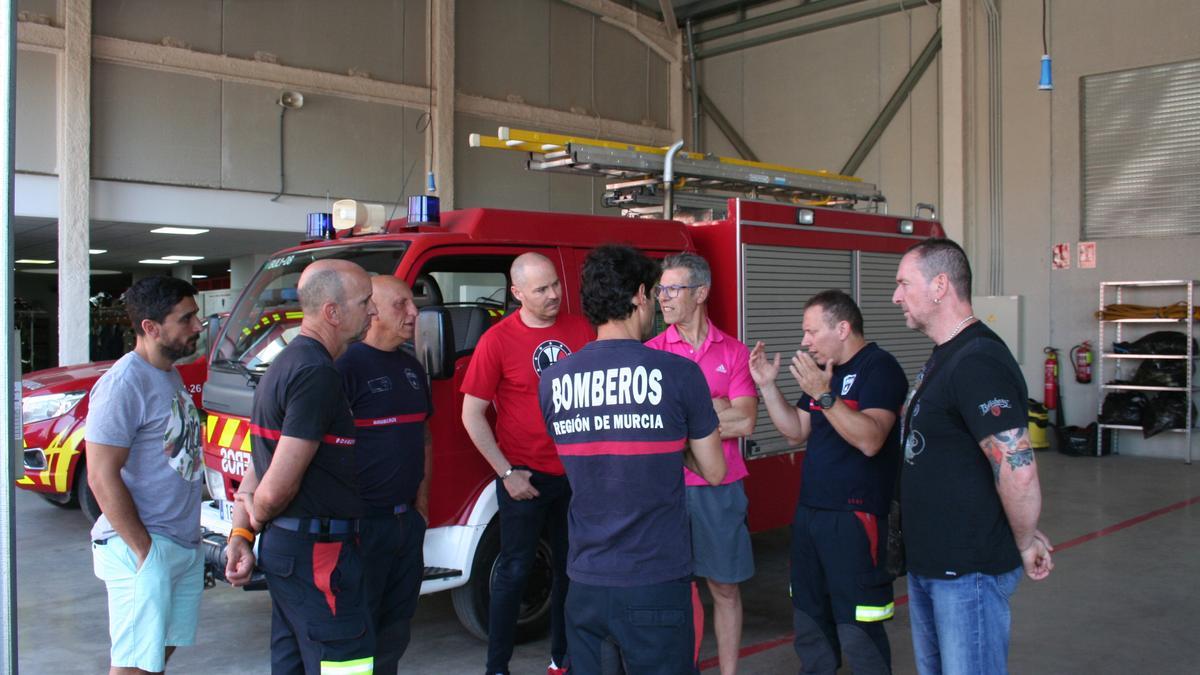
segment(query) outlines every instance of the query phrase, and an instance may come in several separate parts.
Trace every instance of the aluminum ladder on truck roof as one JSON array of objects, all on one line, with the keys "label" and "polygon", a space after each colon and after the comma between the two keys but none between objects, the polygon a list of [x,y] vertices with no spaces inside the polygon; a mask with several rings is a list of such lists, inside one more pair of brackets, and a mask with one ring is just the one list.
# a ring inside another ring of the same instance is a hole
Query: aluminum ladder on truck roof
[{"label": "aluminum ladder on truck roof", "polygon": [[[667,148],[499,127],[497,137],[470,134],[470,146],[528,152],[527,169],[599,177],[608,180],[603,205],[623,208],[632,215],[661,217],[663,198],[661,193]],[[723,214],[729,194],[719,195],[709,192],[730,193],[753,198],[823,205],[854,205],[864,201],[873,208],[886,201],[876,186],[852,176],[698,153],[680,151],[674,158],[675,202],[679,210],[704,211]]]}]

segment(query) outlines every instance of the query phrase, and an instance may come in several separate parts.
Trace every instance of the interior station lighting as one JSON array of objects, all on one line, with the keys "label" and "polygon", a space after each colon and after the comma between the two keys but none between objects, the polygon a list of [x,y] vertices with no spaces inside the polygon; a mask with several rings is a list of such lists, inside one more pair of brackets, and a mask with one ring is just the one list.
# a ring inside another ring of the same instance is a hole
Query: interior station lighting
[{"label": "interior station lighting", "polygon": [[199,228],[193,228],[166,226],[153,229],[149,232],[163,234],[188,235],[196,235],[209,232],[209,229]]},{"label": "interior station lighting", "polygon": [[89,249],[89,254],[96,255],[107,253],[107,249]]},{"label": "interior station lighting", "polygon": [[32,259],[25,258],[21,259],[17,259],[14,263],[25,264],[29,264],[44,265],[53,264],[56,260],[48,259]]},{"label": "interior station lighting", "polygon": [[174,260],[158,259],[142,259],[137,262],[144,264],[159,265],[173,265],[179,262]]},{"label": "interior station lighting", "polygon": [[162,258],[168,260],[183,261],[194,261],[203,260],[205,256],[179,255],[167,255]]}]

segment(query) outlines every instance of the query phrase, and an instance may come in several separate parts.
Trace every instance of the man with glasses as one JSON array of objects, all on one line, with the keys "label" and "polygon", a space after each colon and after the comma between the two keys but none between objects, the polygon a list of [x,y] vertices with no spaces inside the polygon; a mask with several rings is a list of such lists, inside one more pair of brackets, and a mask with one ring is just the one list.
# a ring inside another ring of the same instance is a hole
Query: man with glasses
[{"label": "man with glasses", "polygon": [[[713,623],[722,675],[736,673],[743,615],[739,584],[754,576],[754,566],[750,538],[746,520],[748,503],[741,481],[748,473],[737,440],[753,433],[757,414],[757,395],[749,370],[749,348],[716,327],[708,317],[707,305],[711,284],[711,269],[703,257],[685,251],[664,259],[661,279],[655,290],[668,329],[645,344],[649,347],[681,356],[696,363],[703,372],[720,425],[719,429],[727,471],[721,485],[713,486],[691,470],[684,468],[688,511],[691,526],[694,575],[705,578],[714,601]],[[694,596],[697,654],[703,631],[703,609]]]}]

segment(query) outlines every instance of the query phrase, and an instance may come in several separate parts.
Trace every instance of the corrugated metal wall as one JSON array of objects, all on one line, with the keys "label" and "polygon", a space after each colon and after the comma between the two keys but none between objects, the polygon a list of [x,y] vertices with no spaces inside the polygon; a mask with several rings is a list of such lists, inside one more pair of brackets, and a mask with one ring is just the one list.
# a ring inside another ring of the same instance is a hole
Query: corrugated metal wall
[{"label": "corrugated metal wall", "polygon": [[[816,293],[830,289],[840,289],[854,296],[863,313],[866,338],[895,355],[911,381],[929,355],[932,345],[924,335],[906,327],[901,311],[891,301],[900,254],[871,253],[756,245],[744,245],[743,250],[745,343],[752,347],[759,339],[766,343],[769,354],[782,353],[779,387],[787,401],[796,401],[802,393],[786,369],[789,359],[803,338],[803,304]],[[764,405],[760,403],[758,428],[752,439],[751,457],[793,450],[770,422]]]}]

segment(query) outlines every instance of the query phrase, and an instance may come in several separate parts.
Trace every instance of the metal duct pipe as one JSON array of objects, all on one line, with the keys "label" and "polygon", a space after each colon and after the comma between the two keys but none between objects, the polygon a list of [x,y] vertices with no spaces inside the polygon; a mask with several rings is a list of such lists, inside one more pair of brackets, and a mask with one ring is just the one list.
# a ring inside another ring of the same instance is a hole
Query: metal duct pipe
[{"label": "metal duct pipe", "polygon": [[989,295],[1002,295],[1004,287],[1003,265],[1004,256],[1003,188],[1002,98],[1001,83],[1001,54],[1000,15],[995,0],[984,0],[988,33],[988,52],[987,57],[989,101],[988,110],[989,178]]},{"label": "metal duct pipe", "polygon": [[663,215],[664,219],[673,219],[673,204],[674,158],[685,142],[681,139],[672,144],[669,149],[664,160],[664,190]]},{"label": "metal duct pipe", "polygon": [[690,68],[692,112],[692,150],[700,153],[700,105],[699,84],[698,80],[692,20],[688,19],[686,23],[686,33]]}]

